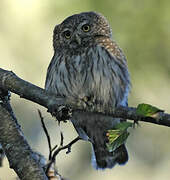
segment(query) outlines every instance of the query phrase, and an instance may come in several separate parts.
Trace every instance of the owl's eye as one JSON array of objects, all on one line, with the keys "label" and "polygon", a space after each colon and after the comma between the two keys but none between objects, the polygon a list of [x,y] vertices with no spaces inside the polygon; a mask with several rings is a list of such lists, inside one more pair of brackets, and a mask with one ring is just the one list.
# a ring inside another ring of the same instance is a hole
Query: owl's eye
[{"label": "owl's eye", "polygon": [[71,32],[69,30],[65,30],[67,31],[63,31],[65,32],[63,33],[65,38],[68,39],[72,38],[71,37]]},{"label": "owl's eye", "polygon": [[82,26],[82,30],[85,32],[91,31],[90,30],[90,25],[86,24]]}]

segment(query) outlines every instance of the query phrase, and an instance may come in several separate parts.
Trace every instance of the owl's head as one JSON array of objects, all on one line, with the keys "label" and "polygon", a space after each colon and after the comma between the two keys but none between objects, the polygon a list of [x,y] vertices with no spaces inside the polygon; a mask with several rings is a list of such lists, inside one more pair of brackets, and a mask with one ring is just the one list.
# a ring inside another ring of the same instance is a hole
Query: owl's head
[{"label": "owl's head", "polygon": [[112,34],[111,29],[105,17],[95,12],[84,12],[82,13],[73,15],[67,18],[60,24],[55,26],[53,37],[53,42],[54,50],[69,49],[78,49],[82,48],[87,47],[92,44],[93,45],[95,41],[95,39],[102,37],[104,37],[111,38]]}]

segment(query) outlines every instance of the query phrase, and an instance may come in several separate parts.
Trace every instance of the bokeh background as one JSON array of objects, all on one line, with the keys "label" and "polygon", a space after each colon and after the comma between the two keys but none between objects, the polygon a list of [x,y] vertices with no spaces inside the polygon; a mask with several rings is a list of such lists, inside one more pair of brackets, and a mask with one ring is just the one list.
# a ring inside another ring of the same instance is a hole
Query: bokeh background
[{"label": "bokeh background", "polygon": [[[100,12],[106,16],[112,26],[114,38],[125,52],[127,58],[132,81],[132,88],[129,100],[129,106],[135,106],[139,103],[149,103],[165,110],[170,113],[170,10],[170,0],[159,0],[128,0],[124,1],[116,0],[83,0],[64,0],[60,1],[54,0],[0,0],[0,67],[5,69],[14,71],[18,76],[39,86],[44,87],[46,72],[47,67],[53,54],[52,41],[52,33],[54,26],[70,15],[85,11],[95,11]],[[90,161],[91,148],[89,143],[85,142],[79,142],[72,147],[72,152],[67,156],[63,150],[57,157],[57,164],[59,173],[68,178],[73,180],[86,180],[103,179],[108,180],[112,179],[121,180],[127,179],[136,180],[143,180],[147,179],[154,180],[164,179],[165,180],[170,178],[170,128],[144,123],[140,123],[139,127],[131,131],[127,144],[129,155],[129,162],[124,166],[116,166],[113,170],[97,171],[92,168]],[[54,119],[47,113],[45,108],[43,108],[38,105],[20,98],[13,94],[11,102],[16,115],[27,139],[33,149],[40,152],[47,157],[48,155],[48,147],[46,138],[42,130],[38,114],[36,109],[41,109],[52,138],[53,144],[59,143],[59,134],[60,128],[64,133],[64,143],[67,143],[77,135],[70,123],[63,123],[59,129]],[[0,168],[0,180],[14,180],[16,176],[13,170],[9,168],[8,160],[4,160],[4,168]]]}]

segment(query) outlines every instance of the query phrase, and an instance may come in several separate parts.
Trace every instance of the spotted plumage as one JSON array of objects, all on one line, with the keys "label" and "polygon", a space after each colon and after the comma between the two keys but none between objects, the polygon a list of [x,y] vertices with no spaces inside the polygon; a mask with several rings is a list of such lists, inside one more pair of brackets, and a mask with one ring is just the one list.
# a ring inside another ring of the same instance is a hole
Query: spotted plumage
[{"label": "spotted plumage", "polygon": [[[112,31],[105,17],[100,14],[93,12],[82,13],[73,15],[67,18],[60,24],[55,27],[53,37],[54,55],[48,68],[45,86],[46,89],[60,96],[70,98],[70,100],[84,102],[91,107],[93,111],[104,111],[111,107],[113,109],[120,105],[127,106],[127,100],[130,87],[130,81],[126,59],[122,51],[116,43],[116,42],[112,40]],[[106,145],[108,140],[106,136],[107,130],[114,128],[115,125],[120,122],[120,119],[107,116],[91,112],[83,111],[74,111],[71,120],[80,137],[91,142],[93,149],[93,154],[92,161],[95,168],[112,168],[116,163],[123,164],[128,160],[128,155],[124,144],[120,146],[113,152],[108,152]]]}]

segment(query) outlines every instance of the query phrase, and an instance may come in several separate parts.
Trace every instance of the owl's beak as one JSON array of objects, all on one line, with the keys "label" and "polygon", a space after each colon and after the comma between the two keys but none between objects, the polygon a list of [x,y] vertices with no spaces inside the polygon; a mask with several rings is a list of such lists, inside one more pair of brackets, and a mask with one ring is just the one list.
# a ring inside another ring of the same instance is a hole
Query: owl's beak
[{"label": "owl's beak", "polygon": [[75,34],[73,38],[74,38],[74,42],[75,40],[77,44],[80,45],[81,43],[81,39],[79,35],[77,34]]}]

